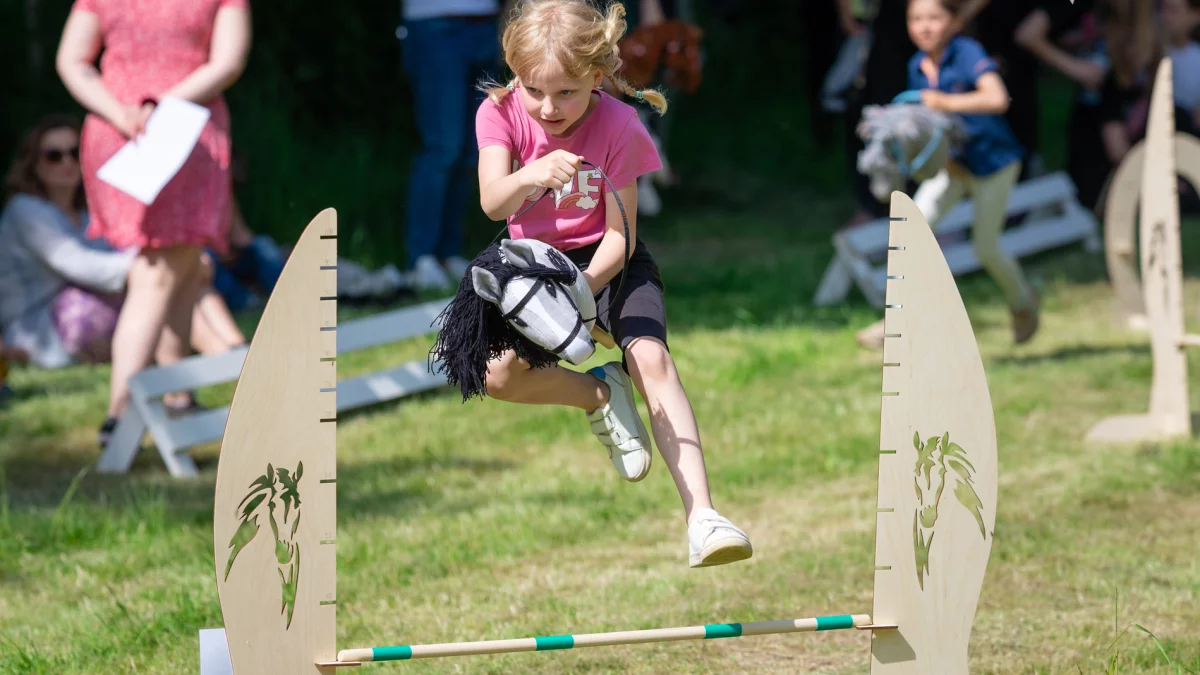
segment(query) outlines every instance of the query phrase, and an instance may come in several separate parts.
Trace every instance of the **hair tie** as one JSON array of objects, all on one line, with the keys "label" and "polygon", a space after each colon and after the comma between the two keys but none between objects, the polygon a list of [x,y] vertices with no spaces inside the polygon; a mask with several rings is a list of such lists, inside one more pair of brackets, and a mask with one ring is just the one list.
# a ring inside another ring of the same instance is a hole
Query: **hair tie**
[{"label": "hair tie", "polygon": [[514,82],[510,81],[507,85],[507,89],[511,90],[515,90]]},{"label": "hair tie", "polygon": [[644,101],[644,97],[643,92],[642,90],[639,90],[635,91],[635,97],[640,101]]}]

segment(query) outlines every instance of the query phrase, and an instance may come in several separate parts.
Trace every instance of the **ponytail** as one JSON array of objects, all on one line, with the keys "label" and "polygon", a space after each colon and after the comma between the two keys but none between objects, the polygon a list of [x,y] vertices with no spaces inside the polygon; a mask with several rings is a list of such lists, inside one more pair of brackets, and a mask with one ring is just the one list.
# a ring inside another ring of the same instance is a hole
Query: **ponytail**
[{"label": "ponytail", "polygon": [[483,80],[477,86],[477,90],[486,94],[488,98],[494,103],[499,104],[514,90],[517,84],[517,79],[513,78],[506,84],[501,84],[493,79]]},{"label": "ponytail", "polygon": [[[598,71],[610,80],[619,91],[628,96],[647,103],[660,114],[665,114],[668,104],[664,94],[654,89],[636,90],[618,74],[623,66],[619,46],[626,33],[625,8],[621,2],[612,2],[604,15],[586,0],[524,0],[514,8],[513,16],[505,28],[501,42],[507,65],[517,75],[531,73],[551,59],[556,60],[570,77],[579,78]],[[504,85],[492,80],[480,83],[479,88],[495,103],[501,103],[520,82],[515,78]]]}]

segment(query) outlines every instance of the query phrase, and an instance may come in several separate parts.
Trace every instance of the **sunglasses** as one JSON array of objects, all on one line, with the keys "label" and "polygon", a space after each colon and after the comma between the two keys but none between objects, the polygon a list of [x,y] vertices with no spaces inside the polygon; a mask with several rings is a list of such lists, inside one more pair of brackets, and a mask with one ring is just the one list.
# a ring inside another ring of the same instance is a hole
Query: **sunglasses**
[{"label": "sunglasses", "polygon": [[77,145],[66,150],[56,148],[48,149],[42,149],[41,156],[51,163],[56,164],[61,163],[68,154],[78,163],[80,156],[80,150]]}]

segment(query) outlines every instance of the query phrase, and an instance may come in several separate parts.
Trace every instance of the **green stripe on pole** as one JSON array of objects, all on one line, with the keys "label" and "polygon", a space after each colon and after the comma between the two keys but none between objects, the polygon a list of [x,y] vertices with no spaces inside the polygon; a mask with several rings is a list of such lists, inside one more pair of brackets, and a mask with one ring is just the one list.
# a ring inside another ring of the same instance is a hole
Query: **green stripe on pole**
[{"label": "green stripe on pole", "polygon": [[372,648],[372,661],[378,661],[408,660],[412,658],[412,648],[409,646],[395,646],[393,647],[378,647]]},{"label": "green stripe on pole", "polygon": [[837,616],[816,617],[817,625],[816,631],[847,629],[854,628],[854,618],[850,615],[839,615]]},{"label": "green stripe on pole", "polygon": [[725,624],[707,624],[704,626],[705,634],[705,639],[732,638],[741,637],[742,633],[742,625],[739,623],[729,623]]},{"label": "green stripe on pole", "polygon": [[556,636],[535,637],[536,647],[536,651],[570,649],[574,647],[574,636],[570,635],[560,635]]}]

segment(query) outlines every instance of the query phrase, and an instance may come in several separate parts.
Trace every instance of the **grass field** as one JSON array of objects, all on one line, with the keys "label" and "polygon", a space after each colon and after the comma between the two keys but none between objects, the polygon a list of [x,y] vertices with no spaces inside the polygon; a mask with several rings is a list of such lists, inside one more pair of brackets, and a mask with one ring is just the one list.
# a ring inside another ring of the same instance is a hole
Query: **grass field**
[{"label": "grass field", "polygon": [[[749,562],[702,570],[689,570],[682,508],[660,457],[643,483],[623,484],[577,411],[474,402],[464,405],[454,392],[439,392],[349,416],[339,421],[339,644],[343,647],[437,642],[870,612],[881,357],[856,347],[852,333],[877,317],[860,299],[843,308],[814,309],[808,301],[830,254],[828,228],[844,215],[845,205],[801,191],[780,193],[737,208],[713,208],[696,198],[641,228],[663,266],[675,357],[698,414],[716,506],[749,531],[757,550]],[[1134,629],[1112,646],[1119,631],[1136,622],[1154,633],[1173,662],[1200,672],[1200,444],[1196,441],[1140,447],[1084,447],[1086,428],[1106,415],[1146,409],[1151,370],[1147,339],[1115,326],[1101,257],[1072,249],[1035,260],[1027,267],[1044,285],[1043,331],[1029,346],[1012,347],[1006,313],[994,284],[978,275],[959,281],[984,358],[996,416],[1002,474],[995,540],[972,640],[973,673],[1175,673],[1150,637]],[[129,477],[86,474],[106,398],[107,368],[76,367],[54,373],[18,369],[11,381],[19,396],[0,416],[0,672],[66,675],[104,673],[174,674],[197,671],[197,630],[222,624],[214,580],[211,501],[218,447],[198,449],[203,474],[194,481],[171,481],[152,450],[144,453]],[[377,665],[373,673],[865,673],[869,637],[848,631],[818,635],[796,635]],[[423,355],[430,345],[415,341],[341,359],[342,377]],[[1185,222],[1186,257],[1200,264],[1200,222]],[[201,392],[202,403],[227,403],[232,385]],[[1196,316],[1200,282],[1187,281],[1187,311]],[[1192,359],[1192,383],[1200,382],[1200,361]]]}]

